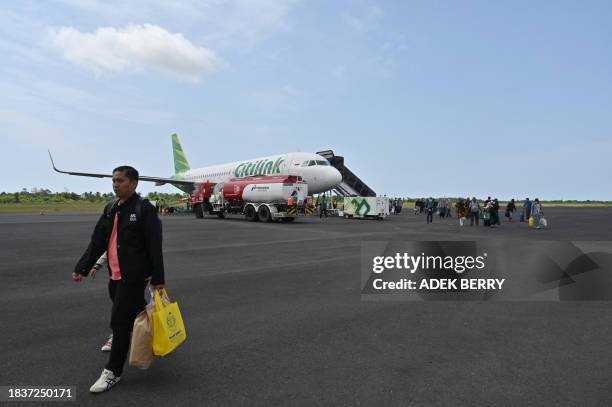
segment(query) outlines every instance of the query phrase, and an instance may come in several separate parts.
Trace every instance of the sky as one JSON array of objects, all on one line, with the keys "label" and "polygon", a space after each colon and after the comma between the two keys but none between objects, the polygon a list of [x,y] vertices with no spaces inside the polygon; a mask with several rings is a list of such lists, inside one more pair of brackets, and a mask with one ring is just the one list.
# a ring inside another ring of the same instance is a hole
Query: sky
[{"label": "sky", "polygon": [[[177,132],[192,168],[294,151],[314,152],[331,149],[345,159],[345,164],[378,194],[392,196],[493,196],[502,199],[516,198],[612,200],[612,2],[608,1],[346,1],[269,0],[117,1],[79,0],[3,1],[0,10],[0,138],[0,191],[13,192],[36,187],[59,192],[112,191],[110,180],[78,177],[53,172],[46,149],[50,149],[58,169],[107,173],[120,164],[134,165],[142,175],[166,177],[174,173],[170,134]],[[176,188],[140,182],[140,192],[176,192]]]}]

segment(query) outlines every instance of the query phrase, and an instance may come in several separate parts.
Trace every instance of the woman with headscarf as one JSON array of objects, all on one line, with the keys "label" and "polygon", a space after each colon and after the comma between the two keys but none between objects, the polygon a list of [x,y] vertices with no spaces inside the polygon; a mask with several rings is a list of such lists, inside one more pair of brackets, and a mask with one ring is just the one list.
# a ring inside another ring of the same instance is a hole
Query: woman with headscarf
[{"label": "woman with headscarf", "polygon": [[537,229],[541,228],[540,223],[543,216],[543,209],[541,203],[540,203],[538,198],[536,198],[533,203],[531,207],[531,216],[534,217],[535,225]]}]

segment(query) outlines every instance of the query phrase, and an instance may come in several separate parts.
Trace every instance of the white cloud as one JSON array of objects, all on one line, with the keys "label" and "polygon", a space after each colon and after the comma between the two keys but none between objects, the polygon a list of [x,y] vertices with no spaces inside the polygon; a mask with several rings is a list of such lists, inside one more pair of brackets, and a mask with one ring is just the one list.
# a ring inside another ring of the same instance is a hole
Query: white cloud
[{"label": "white cloud", "polygon": [[292,8],[299,4],[301,0],[185,0],[179,1],[157,0],[133,0],[129,1],[119,0],[61,0],[61,2],[83,13],[85,19],[93,15],[99,20],[127,23],[137,21],[146,21],[168,27],[178,27],[195,35],[197,39],[204,39],[206,43],[217,49],[230,47],[242,49],[256,46],[277,32],[290,29],[289,14]]},{"label": "white cloud", "polygon": [[197,81],[205,73],[213,71],[218,64],[218,58],[212,50],[194,45],[180,33],[171,33],[157,25],[146,24],[142,25],[129,25],[125,29],[119,30],[113,27],[99,27],[94,33],[81,32],[71,27],[63,27],[50,31],[52,44],[63,51],[64,57],[71,62],[85,67],[99,74],[107,72],[117,73],[127,71],[137,71],[148,68],[152,68],[180,78]]}]

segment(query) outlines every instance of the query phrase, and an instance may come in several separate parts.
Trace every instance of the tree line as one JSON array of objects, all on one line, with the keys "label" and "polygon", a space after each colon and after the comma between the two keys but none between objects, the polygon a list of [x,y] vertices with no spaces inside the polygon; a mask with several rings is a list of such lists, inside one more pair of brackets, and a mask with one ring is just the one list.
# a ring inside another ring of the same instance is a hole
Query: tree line
[{"label": "tree line", "polygon": [[[80,194],[73,192],[66,191],[62,192],[52,192],[51,190],[43,188],[33,188],[29,191],[24,187],[20,192],[0,192],[0,204],[17,203],[33,203],[56,202],[87,202],[98,203],[112,201],[115,197],[115,193],[85,192]],[[160,200],[166,202],[171,202],[180,200],[184,195],[180,193],[171,194],[167,193],[162,193],[152,192],[147,195],[148,200],[156,201]]]}]

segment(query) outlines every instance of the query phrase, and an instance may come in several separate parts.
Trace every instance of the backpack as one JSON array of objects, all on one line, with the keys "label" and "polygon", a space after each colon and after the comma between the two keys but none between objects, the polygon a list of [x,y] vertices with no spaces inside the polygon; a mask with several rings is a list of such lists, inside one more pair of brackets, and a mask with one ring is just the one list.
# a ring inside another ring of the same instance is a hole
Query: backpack
[{"label": "backpack", "polygon": [[[139,198],[135,205],[135,212],[138,220],[142,219],[142,204],[146,199],[139,197]],[[111,212],[113,207],[118,203],[119,199],[118,198],[113,201],[108,203],[105,208],[104,212],[107,218],[110,217]]]}]

